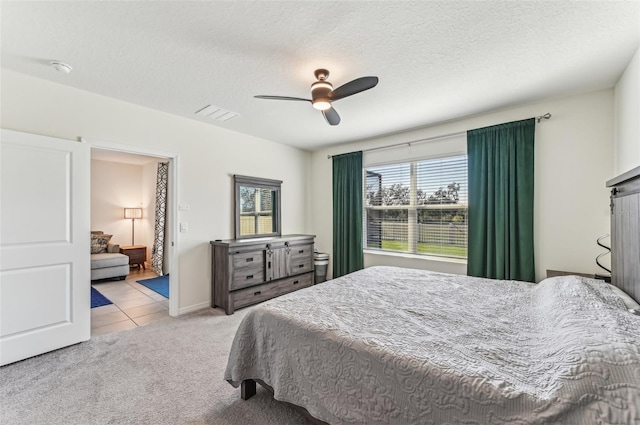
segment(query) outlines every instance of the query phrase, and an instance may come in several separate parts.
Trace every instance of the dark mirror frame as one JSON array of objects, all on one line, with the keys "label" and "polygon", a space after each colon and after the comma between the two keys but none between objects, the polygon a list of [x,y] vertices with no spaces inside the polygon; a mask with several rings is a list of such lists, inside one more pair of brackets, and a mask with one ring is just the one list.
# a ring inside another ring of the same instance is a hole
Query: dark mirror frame
[{"label": "dark mirror frame", "polygon": [[[275,237],[281,235],[281,187],[282,181],[238,175],[234,175],[235,197],[235,239],[244,239],[268,237]],[[240,192],[240,187],[250,187],[260,189],[268,189],[275,192],[275,200],[271,208],[275,207],[275,211],[272,210],[272,216],[276,227],[275,232],[246,235],[241,235],[240,219],[241,215]]]}]

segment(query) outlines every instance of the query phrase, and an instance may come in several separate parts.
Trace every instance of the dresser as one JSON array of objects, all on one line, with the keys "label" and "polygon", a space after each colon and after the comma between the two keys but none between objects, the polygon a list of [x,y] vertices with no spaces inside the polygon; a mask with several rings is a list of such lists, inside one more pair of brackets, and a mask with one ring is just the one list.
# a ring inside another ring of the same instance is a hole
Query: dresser
[{"label": "dresser", "polygon": [[212,307],[222,307],[227,314],[232,314],[236,309],[257,303],[309,286],[313,284],[314,263],[313,259],[315,235],[285,235],[280,237],[251,239],[236,239],[211,241],[212,249]]}]

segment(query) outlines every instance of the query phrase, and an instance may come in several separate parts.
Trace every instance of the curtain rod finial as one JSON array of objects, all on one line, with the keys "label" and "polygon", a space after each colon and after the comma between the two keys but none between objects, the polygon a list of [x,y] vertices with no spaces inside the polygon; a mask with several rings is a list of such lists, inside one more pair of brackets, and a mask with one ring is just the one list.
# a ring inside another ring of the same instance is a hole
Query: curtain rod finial
[{"label": "curtain rod finial", "polygon": [[547,120],[551,118],[553,116],[549,113],[544,113],[546,114],[536,117],[537,121],[537,123],[540,123],[542,119],[546,119]]}]

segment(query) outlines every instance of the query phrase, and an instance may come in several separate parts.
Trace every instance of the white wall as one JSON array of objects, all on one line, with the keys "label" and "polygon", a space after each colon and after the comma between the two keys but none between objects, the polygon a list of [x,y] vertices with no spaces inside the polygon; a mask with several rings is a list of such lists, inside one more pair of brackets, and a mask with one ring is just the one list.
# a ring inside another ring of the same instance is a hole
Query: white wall
[{"label": "white wall", "polygon": [[639,47],[614,89],[615,105],[615,134],[614,157],[614,172],[610,177],[614,177],[640,165],[640,49]]},{"label": "white wall", "polygon": [[132,220],[123,218],[123,208],[128,207],[139,207],[143,209],[143,218],[135,220],[135,244],[147,246],[147,263],[151,261],[151,252],[154,240],[155,210],[155,194],[157,174],[157,164],[160,160],[149,162],[143,165],[139,165],[92,159],[91,183],[92,217],[92,230],[102,230],[106,233],[113,234],[112,242],[117,243],[123,246],[132,244]]},{"label": "white wall", "polygon": [[[91,230],[100,230],[113,235],[111,242],[122,246],[131,245],[132,239],[132,231],[131,220],[123,218],[124,214],[123,207],[142,207],[142,166],[91,159]],[[136,220],[135,244],[144,244],[144,230],[142,225],[143,220]]]},{"label": "white wall", "polygon": [[206,305],[210,300],[210,240],[233,237],[233,220],[232,174],[238,174],[282,180],[282,233],[308,233],[306,225],[307,187],[310,154],[305,151],[214,126],[161,112],[2,69],[1,74],[1,107],[0,126],[4,128],[73,140],[83,137],[88,140],[116,143],[178,154],[179,172],[178,202],[190,204],[190,211],[179,211],[178,220],[189,223],[189,233],[179,233],[179,304],[181,313]]},{"label": "white wall", "polygon": [[[536,268],[536,279],[545,278],[546,268],[586,273],[599,271],[593,260],[602,250],[595,244],[598,237],[609,232],[608,193],[605,183],[613,174],[613,90],[605,90],[588,94],[519,107],[435,126],[316,151],[312,156],[313,174],[311,184],[312,199],[311,226],[317,234],[316,247],[321,251],[332,253],[332,197],[330,188],[332,180],[331,162],[326,156],[380,146],[429,138],[537,116],[549,112],[553,115],[552,119],[536,125],[535,205],[534,220]],[[385,264],[462,274],[466,274],[466,264],[365,253],[365,266]]]}]

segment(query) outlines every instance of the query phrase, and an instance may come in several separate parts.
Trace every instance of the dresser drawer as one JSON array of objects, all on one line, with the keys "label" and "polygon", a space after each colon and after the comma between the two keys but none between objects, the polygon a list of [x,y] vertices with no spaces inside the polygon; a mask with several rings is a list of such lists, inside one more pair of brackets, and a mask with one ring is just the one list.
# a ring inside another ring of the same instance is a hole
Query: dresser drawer
[{"label": "dresser drawer", "polygon": [[249,267],[252,268],[264,267],[264,251],[260,250],[234,254],[232,255],[233,259],[232,261],[234,269]]},{"label": "dresser drawer", "polygon": [[231,297],[235,309],[264,301],[302,288],[307,287],[312,285],[312,274],[305,274],[307,275],[296,276],[280,280],[272,283],[268,283],[232,292]]},{"label": "dresser drawer", "polygon": [[264,269],[261,265],[257,267],[249,267],[237,268],[233,270],[231,283],[230,288],[231,290],[238,289],[262,283],[265,281],[264,274]]},{"label": "dresser drawer", "polygon": [[290,254],[291,261],[295,261],[299,262],[301,260],[312,259],[313,255],[313,244],[305,244],[303,245],[294,245],[290,247]]},{"label": "dresser drawer", "polygon": [[233,290],[247,287],[262,283],[265,281],[264,269],[264,251],[260,250],[233,254],[231,261],[232,264],[230,289]]},{"label": "dresser drawer", "polygon": [[297,259],[299,260],[290,259],[289,263],[289,267],[290,275],[294,275],[312,271],[313,261],[309,258],[304,259]]}]

